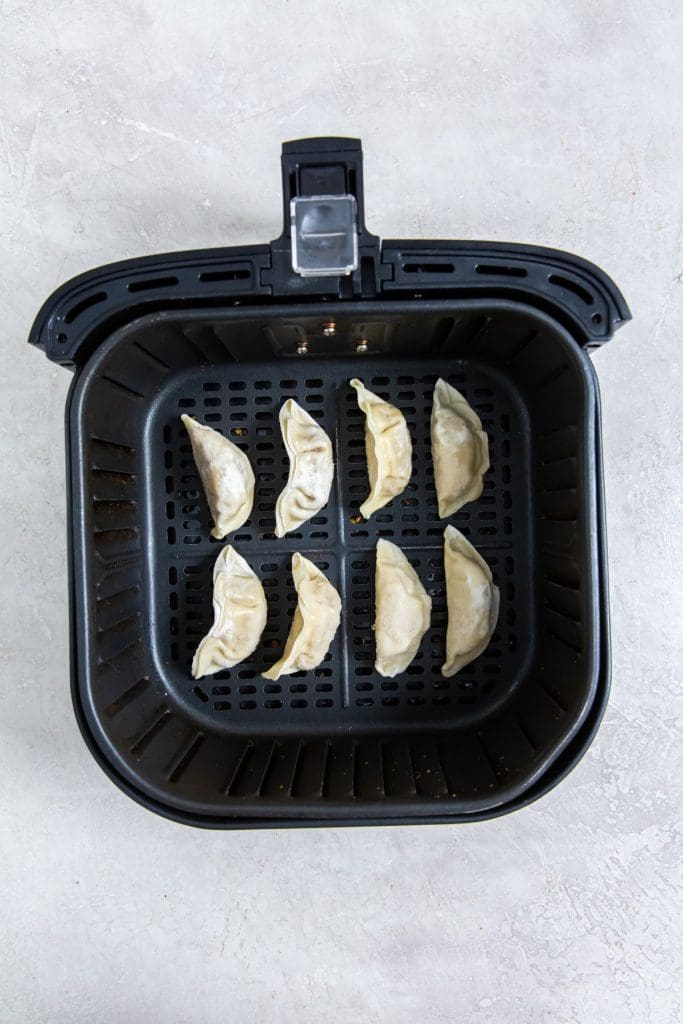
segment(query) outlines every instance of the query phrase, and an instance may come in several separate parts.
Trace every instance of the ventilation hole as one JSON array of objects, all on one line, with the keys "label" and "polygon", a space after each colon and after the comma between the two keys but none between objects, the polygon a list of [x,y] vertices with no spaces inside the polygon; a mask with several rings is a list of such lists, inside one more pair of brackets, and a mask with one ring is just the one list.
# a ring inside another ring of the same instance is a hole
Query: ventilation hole
[{"label": "ventilation hole", "polygon": [[145,279],[138,281],[128,282],[127,289],[129,293],[134,293],[163,288],[176,286],[179,282],[177,277],[173,276],[168,276],[159,278]]},{"label": "ventilation hole", "polygon": [[64,316],[64,322],[69,325],[86,310],[107,300],[108,295],[105,291],[101,291],[94,294],[89,295],[73,306]]},{"label": "ventilation hole", "polygon": [[208,702],[209,698],[208,694],[198,685],[194,687],[192,692],[203,702]]},{"label": "ventilation hole", "polygon": [[577,282],[556,274],[551,274],[548,278],[549,282],[563,289],[571,292],[580,298],[588,305],[594,305],[594,300],[593,296],[590,292]]},{"label": "ventilation hole", "polygon": [[522,278],[526,277],[528,273],[526,269],[521,267],[507,265],[487,264],[478,264],[475,269],[477,274]]},{"label": "ventilation hole", "polygon": [[227,281],[246,280],[250,278],[252,273],[247,269],[232,269],[230,270],[205,272],[199,273],[199,280],[203,283],[207,283]]},{"label": "ventilation hole", "polygon": [[422,262],[420,263],[407,263],[403,265],[403,271],[408,274],[434,273],[445,274],[449,274],[455,271],[454,263],[446,262],[441,263],[437,262]]},{"label": "ventilation hole", "polygon": [[601,324],[602,320],[602,315],[598,312],[592,314],[591,321],[596,325]]}]

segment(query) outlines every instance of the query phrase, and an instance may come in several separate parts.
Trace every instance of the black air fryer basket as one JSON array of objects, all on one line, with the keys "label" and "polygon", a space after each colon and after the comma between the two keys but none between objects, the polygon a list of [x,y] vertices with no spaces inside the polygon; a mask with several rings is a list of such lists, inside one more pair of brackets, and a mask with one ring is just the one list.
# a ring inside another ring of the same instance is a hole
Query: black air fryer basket
[{"label": "black air fryer basket", "polygon": [[[145,806],[178,821],[211,827],[478,820],[519,808],[553,786],[585,752],[601,718],[609,687],[609,642],[599,396],[589,353],[630,316],[614,283],[596,266],[563,252],[522,245],[452,241],[380,241],[364,227],[361,146],[355,139],[311,139],[283,146],[284,233],[270,245],[177,253],[122,262],[81,275],[55,291],[39,313],[29,339],[51,359],[75,371],[66,416],[68,467],[73,701],[80,726],[93,755],[117,785]],[[442,375],[467,396],[489,434],[491,461],[482,496],[451,518],[489,563],[501,595],[500,622],[486,653],[449,680],[441,676],[446,618],[442,544],[444,523],[438,519],[429,444],[432,389]],[[222,543],[210,538],[211,521],[180,415],[186,412],[226,434],[247,452],[258,478],[251,520],[229,538],[261,578],[268,598],[268,624],[256,654],[235,668],[195,682],[189,674],[193,651],[211,623],[211,568]],[[433,599],[432,623],[414,663],[395,680],[374,671],[374,548],[379,537],[389,537],[405,551]],[[318,516],[281,541],[274,538],[274,503],[288,472],[276,415],[289,396],[303,404],[335,440],[336,477],[330,502]],[[325,661],[315,670],[271,682],[260,675],[280,654],[295,605],[289,562],[297,549],[321,567],[343,597],[342,625]],[[357,511],[368,489],[362,417],[348,382],[354,375],[403,410],[415,442],[414,474],[406,492],[365,523]]]}]

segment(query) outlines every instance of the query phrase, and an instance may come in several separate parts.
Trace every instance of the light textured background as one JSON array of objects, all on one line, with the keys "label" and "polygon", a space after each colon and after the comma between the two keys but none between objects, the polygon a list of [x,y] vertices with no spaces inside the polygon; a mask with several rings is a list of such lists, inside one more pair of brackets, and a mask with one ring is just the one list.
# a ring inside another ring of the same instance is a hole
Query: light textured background
[{"label": "light textured background", "polygon": [[[680,741],[682,640],[681,441],[683,9],[678,0],[318,3],[174,3],[149,0],[2,0],[0,34],[0,521],[3,535],[0,640],[0,1022],[207,1024],[262,1022],[569,1024],[672,1024],[680,1019]],[[597,741],[573,775],[540,803],[507,819],[474,826],[209,834],[173,825],[142,810],[107,782],[78,736],[68,697],[63,418],[69,375],[24,345],[37,306],[63,279],[104,262],[157,251],[268,240],[280,232],[279,147],[281,140],[315,134],[353,134],[365,140],[368,226],[382,235],[508,239],[559,246],[591,258],[615,277],[631,305],[635,321],[594,357],[603,391],[614,648],[613,699]]]}]

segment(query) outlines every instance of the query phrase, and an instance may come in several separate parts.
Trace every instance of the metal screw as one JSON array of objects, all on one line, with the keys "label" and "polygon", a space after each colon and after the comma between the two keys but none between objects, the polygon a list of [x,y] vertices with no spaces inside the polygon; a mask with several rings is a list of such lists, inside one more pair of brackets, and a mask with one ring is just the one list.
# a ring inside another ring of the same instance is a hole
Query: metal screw
[{"label": "metal screw", "polygon": [[366,353],[368,350],[368,343],[367,339],[363,338],[357,340],[356,345],[356,352],[360,354]]},{"label": "metal screw", "polygon": [[308,342],[305,340],[301,340],[296,347],[296,353],[299,355],[304,355],[308,353]]},{"label": "metal screw", "polygon": [[333,320],[322,324],[322,329],[323,335],[327,336],[331,336],[335,335],[336,331],[336,324]]}]

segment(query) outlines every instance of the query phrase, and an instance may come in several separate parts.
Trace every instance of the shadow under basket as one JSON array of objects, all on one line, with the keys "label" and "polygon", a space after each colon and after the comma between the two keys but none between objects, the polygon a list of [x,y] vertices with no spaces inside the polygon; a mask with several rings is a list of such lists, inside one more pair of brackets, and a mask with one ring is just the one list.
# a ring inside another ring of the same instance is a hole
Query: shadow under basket
[{"label": "shadow under basket", "polygon": [[[582,330],[572,312],[577,295],[540,295],[517,274],[465,285],[440,280],[483,243],[386,243],[374,256],[372,282],[362,265],[370,244],[361,222],[359,275],[344,275],[295,284],[290,270],[269,281],[258,263],[264,250],[276,270],[284,245],[150,258],[92,272],[58,291],[42,310],[30,339],[76,371],[67,409],[73,694],[81,730],[99,763],[125,791],[149,808],[179,821],[212,827],[476,820],[513,810],[549,789],[583,754],[599,722],[609,686],[609,647],[598,387],[586,349],[596,338]],[[489,563],[501,597],[498,627],[486,653],[449,680],[442,677],[446,620],[442,530],[436,507],[429,430],[433,386],[439,375],[457,387],[478,413],[489,436],[491,462],[481,497],[450,518]],[[210,538],[211,522],[181,415],[186,413],[220,431],[247,452],[257,477],[251,519],[228,538],[264,582],[269,618],[256,653],[236,667],[197,681],[189,674],[193,653],[211,623],[211,568],[223,543]],[[433,600],[432,622],[413,663],[395,679],[383,679],[374,670],[374,550],[380,536],[401,546]],[[281,541],[274,537],[274,504],[287,476],[287,463],[278,423],[279,407],[290,396],[303,405],[334,439],[336,474],[330,501],[320,514]],[[290,568],[292,552],[301,551],[322,569],[342,596],[342,624],[320,667],[272,682],[261,675],[281,654],[296,603]],[[413,473],[408,489],[365,523],[357,511],[368,490],[363,418],[348,379],[356,376],[404,412],[414,443]],[[585,289],[592,285],[605,339],[629,313],[610,279],[580,260]],[[529,270],[572,256],[511,246],[505,264]],[[427,270],[423,251],[410,258],[421,280],[418,293],[400,285],[408,248],[420,245],[441,270]],[[332,143],[347,176],[339,190],[354,193],[362,210],[359,175],[349,180],[349,152]],[[310,156],[304,147],[297,178],[286,177],[286,199],[295,195]],[[167,284],[134,290],[140,271]],[[383,251],[401,270],[382,281]],[[216,294],[205,298],[201,276],[214,273]]]}]

